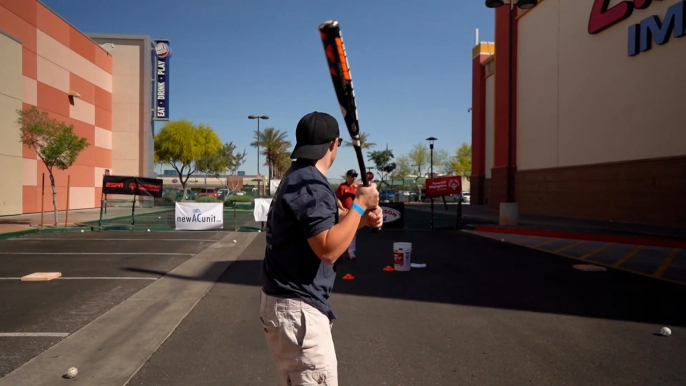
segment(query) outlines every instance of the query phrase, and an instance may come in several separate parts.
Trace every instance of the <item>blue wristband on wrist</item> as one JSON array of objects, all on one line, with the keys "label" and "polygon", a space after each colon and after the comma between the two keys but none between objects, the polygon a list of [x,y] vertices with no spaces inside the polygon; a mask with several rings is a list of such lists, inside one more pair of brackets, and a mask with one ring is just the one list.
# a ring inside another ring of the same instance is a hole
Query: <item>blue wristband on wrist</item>
[{"label": "blue wristband on wrist", "polygon": [[353,209],[359,213],[360,215],[364,215],[365,211],[364,209],[357,204],[355,203],[353,203],[351,207],[351,209]]}]

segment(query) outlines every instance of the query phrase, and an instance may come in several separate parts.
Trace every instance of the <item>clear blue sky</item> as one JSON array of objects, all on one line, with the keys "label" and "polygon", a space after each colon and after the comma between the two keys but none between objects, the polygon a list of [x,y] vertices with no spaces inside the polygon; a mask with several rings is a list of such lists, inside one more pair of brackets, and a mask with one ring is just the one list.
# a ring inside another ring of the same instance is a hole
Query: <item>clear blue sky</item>
[{"label": "clear blue sky", "polygon": [[[270,115],[270,120],[262,121],[261,128],[271,126],[287,132],[289,140],[295,143],[295,125],[301,116],[314,110],[327,112],[338,118],[343,138],[347,137],[328,72],[317,28],[321,22],[332,19],[339,20],[348,53],[357,99],[361,131],[369,133],[371,142],[377,143],[377,149],[390,148],[397,157],[408,153],[412,146],[430,136],[437,136],[436,149],[447,149],[452,155],[462,142],[471,143],[471,54],[475,41],[475,30],[479,28],[481,41],[494,41],[494,15],[481,0],[433,0],[429,1],[351,0],[343,2],[307,0],[166,0],[129,0],[107,1],[79,0],[42,0],[45,4],[83,32],[141,34],[170,39],[172,54],[170,66],[170,119],[187,119],[212,126],[224,142],[232,141],[241,149],[247,149],[247,160],[242,168],[248,175],[256,172],[256,149],[249,147],[257,123],[247,115]],[[353,149],[342,147],[337,160],[327,176],[335,180],[348,169],[357,167]],[[162,128],[163,122],[156,122],[156,129]],[[260,171],[266,174],[266,167],[260,166]]]}]

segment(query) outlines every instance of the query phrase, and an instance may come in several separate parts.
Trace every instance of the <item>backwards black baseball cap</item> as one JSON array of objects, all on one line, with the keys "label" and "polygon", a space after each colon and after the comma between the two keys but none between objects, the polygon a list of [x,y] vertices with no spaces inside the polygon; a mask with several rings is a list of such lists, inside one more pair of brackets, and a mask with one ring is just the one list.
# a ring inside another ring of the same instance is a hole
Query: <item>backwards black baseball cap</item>
[{"label": "backwards black baseball cap", "polygon": [[316,111],[306,115],[298,122],[296,130],[296,145],[291,155],[291,159],[297,159],[302,158],[306,159],[319,160],[325,155],[332,141],[336,140],[339,136],[339,127],[335,118],[326,113]]},{"label": "backwards black baseball cap", "polygon": [[351,169],[346,172],[346,176],[350,176],[357,177],[358,175],[357,171],[355,169]]}]

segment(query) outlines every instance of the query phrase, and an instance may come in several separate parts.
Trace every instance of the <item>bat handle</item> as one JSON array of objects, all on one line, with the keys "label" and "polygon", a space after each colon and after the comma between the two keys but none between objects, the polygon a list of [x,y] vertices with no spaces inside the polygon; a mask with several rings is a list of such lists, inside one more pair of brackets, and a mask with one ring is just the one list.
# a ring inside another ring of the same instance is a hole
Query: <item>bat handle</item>
[{"label": "bat handle", "polygon": [[[367,174],[364,174],[362,180],[363,178],[363,186],[368,187],[371,185],[371,182],[367,180],[366,175]],[[379,233],[381,229],[380,227],[378,228],[372,227],[372,233]],[[372,209],[376,209],[374,208],[369,208]]]}]

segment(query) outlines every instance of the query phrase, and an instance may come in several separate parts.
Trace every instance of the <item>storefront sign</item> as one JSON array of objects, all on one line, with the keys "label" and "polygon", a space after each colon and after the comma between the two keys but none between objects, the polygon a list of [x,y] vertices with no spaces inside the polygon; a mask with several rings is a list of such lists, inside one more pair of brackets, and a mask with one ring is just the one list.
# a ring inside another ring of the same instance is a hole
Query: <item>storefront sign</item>
[{"label": "storefront sign", "polygon": [[381,203],[380,206],[382,210],[383,214],[383,223],[382,228],[404,228],[404,203],[400,202],[394,203],[390,202],[388,203]]},{"label": "storefront sign", "polygon": [[155,90],[153,90],[155,97],[154,116],[154,120],[169,120],[169,60],[171,56],[171,50],[167,41],[155,41],[155,45],[154,49],[155,53]]},{"label": "storefront sign", "polygon": [[[666,15],[662,19],[656,14],[643,19],[640,23],[629,26],[628,33],[628,56],[635,56],[642,52],[650,50],[653,42],[658,45],[666,44],[672,34],[676,39],[686,35],[686,0],[681,0],[668,8]],[[609,9],[610,0],[595,0],[590,17],[588,30],[589,34],[596,34],[630,17],[634,9],[646,9],[651,5],[653,0],[622,1]]]},{"label": "storefront sign", "polygon": [[163,180],[159,179],[146,178],[127,176],[103,175],[103,189],[102,193],[107,194],[135,195],[142,196],[150,196],[158,198],[162,197]]},{"label": "storefront sign", "polygon": [[461,194],[461,176],[451,176],[449,177],[442,177],[426,179],[426,197],[432,197],[443,196],[453,194]]},{"label": "storefront sign", "polygon": [[175,230],[198,230],[223,229],[223,203],[206,203],[184,202],[176,202],[175,207]]}]

